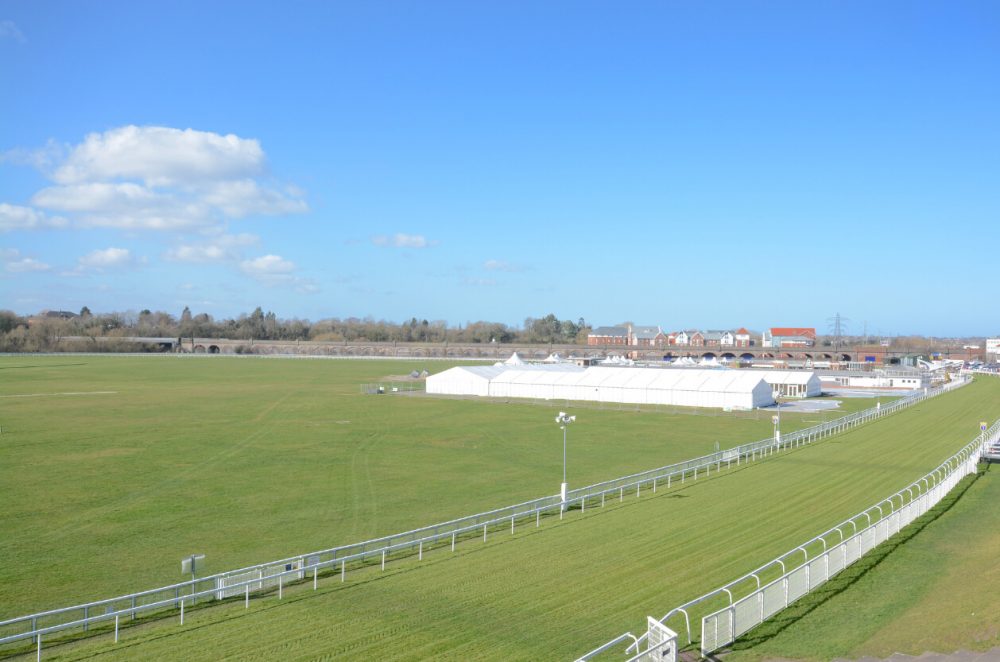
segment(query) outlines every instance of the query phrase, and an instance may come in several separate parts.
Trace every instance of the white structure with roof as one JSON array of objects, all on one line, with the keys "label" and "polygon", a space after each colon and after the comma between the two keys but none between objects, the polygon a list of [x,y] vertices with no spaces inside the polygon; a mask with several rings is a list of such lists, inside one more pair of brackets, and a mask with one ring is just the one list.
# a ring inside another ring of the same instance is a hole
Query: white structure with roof
[{"label": "white structure with roof", "polygon": [[807,371],[778,371],[770,370],[763,373],[764,380],[773,388],[780,392],[781,397],[816,397],[822,394],[822,382],[815,372]]},{"label": "white structure with roof", "polygon": [[581,367],[564,364],[542,366],[455,367],[428,378],[426,384],[427,394],[473,395],[512,398],[548,399],[742,409],[751,409],[773,404],[772,387],[766,382],[762,373],[736,370],[673,370],[658,368],[618,367]]}]

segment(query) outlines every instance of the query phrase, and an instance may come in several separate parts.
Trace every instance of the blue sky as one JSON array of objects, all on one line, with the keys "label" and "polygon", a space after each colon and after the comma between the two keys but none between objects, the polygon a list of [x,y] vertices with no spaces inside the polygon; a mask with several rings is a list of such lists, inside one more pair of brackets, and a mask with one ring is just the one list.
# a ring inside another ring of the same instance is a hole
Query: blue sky
[{"label": "blue sky", "polygon": [[227,318],[260,306],[286,318],[362,317],[520,323],[547,314],[604,325],[628,320],[677,328],[815,326],[823,333],[835,312],[850,319],[850,332],[963,336],[1000,333],[1000,315],[992,301],[1000,223],[1000,6],[993,2],[475,3],[54,2],[2,0],[0,15],[0,306],[23,314],[52,309],[195,311]]}]

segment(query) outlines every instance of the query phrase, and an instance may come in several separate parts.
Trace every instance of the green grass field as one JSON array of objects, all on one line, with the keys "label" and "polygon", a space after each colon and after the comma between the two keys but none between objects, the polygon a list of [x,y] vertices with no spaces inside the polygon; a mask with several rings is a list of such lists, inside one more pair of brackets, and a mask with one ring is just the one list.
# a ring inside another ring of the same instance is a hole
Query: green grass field
[{"label": "green grass field", "polygon": [[[113,390],[106,394],[1,399],[4,461],[0,473],[10,505],[2,514],[4,559],[2,608],[6,616],[178,580],[178,558],[190,552],[207,553],[213,571],[416,526],[556,491],[561,471],[561,438],[545,407],[396,396],[361,396],[356,384],[413,369],[413,363],[298,361],[19,357],[0,359],[0,396]],[[117,646],[104,637],[46,650],[46,659],[112,658],[175,659],[428,659],[568,659],[684,601],[743,573],[902,487],[971,439],[980,420],[1000,417],[1000,381],[981,382],[829,441],[679,488],[518,531],[427,555],[347,577],[321,579],[318,592],[304,585],[277,597],[192,612],[183,628],[170,621],[128,628]],[[685,458],[770,434],[770,419],[583,410],[570,435],[570,484],[588,483]]]},{"label": "green grass field", "polygon": [[[8,588],[0,605],[1,618],[181,581],[179,558],[192,553],[206,553],[206,571],[219,571],[397,532],[558,492],[562,471],[562,436],[552,419],[557,405],[504,404],[400,395],[362,396],[359,385],[424,366],[410,362],[246,359],[219,357],[23,357],[0,357],[1,484],[7,501],[0,515],[0,530],[14,533],[0,539],[0,584]],[[692,457],[771,434],[770,413],[747,417],[584,410],[570,432],[569,477],[572,486],[583,485]],[[816,421],[788,415],[783,425],[789,430]],[[449,365],[430,362],[426,367],[439,371]],[[846,401],[856,409],[871,401]]]}]

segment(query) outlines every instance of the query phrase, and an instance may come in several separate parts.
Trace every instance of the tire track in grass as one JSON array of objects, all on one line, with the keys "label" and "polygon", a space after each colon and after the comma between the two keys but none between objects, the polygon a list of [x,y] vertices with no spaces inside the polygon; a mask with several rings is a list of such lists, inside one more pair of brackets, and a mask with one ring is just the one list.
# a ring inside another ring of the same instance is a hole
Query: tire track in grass
[{"label": "tire track in grass", "polygon": [[[388,431],[388,426],[383,419],[379,419],[380,425],[362,440],[357,446],[351,456],[351,470],[350,474],[351,490],[351,511],[350,530],[352,538],[367,538],[377,530],[377,495],[370,465],[371,452],[377,447]],[[371,415],[370,407],[366,409],[365,414]]]}]

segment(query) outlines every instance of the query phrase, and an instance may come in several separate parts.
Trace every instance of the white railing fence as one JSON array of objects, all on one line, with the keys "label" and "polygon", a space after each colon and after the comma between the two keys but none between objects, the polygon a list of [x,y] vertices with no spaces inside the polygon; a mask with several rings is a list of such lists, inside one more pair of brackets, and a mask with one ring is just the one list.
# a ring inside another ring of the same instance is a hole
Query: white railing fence
[{"label": "white railing fence", "polygon": [[[986,449],[1000,441],[1000,420],[928,474],[896,493],[757,569],[717,589],[673,609],[657,621],[665,627],[672,620],[682,624],[689,644],[693,643],[690,619],[693,612],[703,613],[700,643],[701,655],[706,656],[734,643],[738,638],[802,597],[815,590],[940,502],[965,476],[975,473],[979,462]],[[627,651],[637,653],[632,659],[644,659],[654,645],[648,629],[646,634],[636,637],[627,633],[614,641],[634,640]],[[578,659],[588,660],[607,647],[600,647]]]},{"label": "white railing fence", "polygon": [[448,547],[454,552],[459,541],[482,538],[485,543],[490,535],[509,529],[512,535],[518,525],[539,527],[543,516],[563,516],[570,510],[604,507],[609,498],[623,501],[625,497],[672,487],[732,467],[764,459],[782,451],[809,444],[882,417],[968,383],[964,378],[937,388],[922,390],[889,404],[861,411],[773,439],[753,442],[686,461],[568,491],[565,503],[557,494],[400,533],[277,560],[121,596],[41,612],[0,621],[0,646],[28,641],[37,644],[40,656],[42,638],[66,631],[87,632],[93,628],[110,631],[113,624],[116,640],[121,623],[157,613],[164,615],[178,609],[182,620],[184,611],[200,601],[244,598],[248,606],[250,595],[264,592],[282,594],[285,586],[311,578],[315,589],[320,575],[338,575],[343,583],[349,571],[377,565],[384,571],[388,562],[415,556],[421,560],[426,551]]}]

